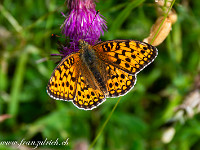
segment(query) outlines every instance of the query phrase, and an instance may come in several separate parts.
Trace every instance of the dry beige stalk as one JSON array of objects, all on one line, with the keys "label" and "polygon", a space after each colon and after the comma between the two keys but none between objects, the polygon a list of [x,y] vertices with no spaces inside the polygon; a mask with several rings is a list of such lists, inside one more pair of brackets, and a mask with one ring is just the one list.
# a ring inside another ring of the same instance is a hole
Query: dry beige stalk
[{"label": "dry beige stalk", "polygon": [[[167,17],[164,21],[164,22],[159,31],[156,37],[153,42],[154,43],[151,43],[160,26],[162,22],[165,17],[164,16],[160,16],[156,21],[154,25],[153,25],[151,29],[150,34],[150,35],[142,41],[149,43],[150,43],[154,46],[157,46],[161,44],[166,38],[169,34],[172,28],[172,24],[174,24],[177,20],[177,15],[175,11],[176,10],[170,10],[170,11]],[[172,0],[168,0],[165,4],[164,0],[159,0],[155,3],[160,7],[157,8],[159,16],[160,15],[166,14],[166,13],[170,7]],[[166,8],[164,9],[160,8],[162,7]]]},{"label": "dry beige stalk", "polygon": [[158,30],[160,25],[164,18],[165,17],[159,17],[156,21],[156,23],[152,26],[149,37],[145,38],[143,41],[147,43],[150,43],[154,46],[160,45],[165,39],[168,35],[171,29],[171,19],[170,21],[167,17],[165,20],[158,33],[156,37],[153,42],[154,43],[151,43],[151,42]]},{"label": "dry beige stalk", "polygon": [[172,24],[173,24],[177,21],[177,17],[178,18],[175,10],[173,9],[169,12],[168,17],[168,19],[171,20]]}]

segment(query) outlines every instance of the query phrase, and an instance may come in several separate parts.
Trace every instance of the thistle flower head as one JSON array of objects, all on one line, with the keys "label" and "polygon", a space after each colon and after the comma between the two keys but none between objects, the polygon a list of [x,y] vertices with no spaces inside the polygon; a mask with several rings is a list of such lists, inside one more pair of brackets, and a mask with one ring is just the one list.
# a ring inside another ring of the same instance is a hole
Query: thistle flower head
[{"label": "thistle flower head", "polygon": [[77,52],[79,50],[78,45],[79,38],[80,39],[82,39],[92,45],[93,45],[99,41],[100,36],[104,34],[104,30],[106,30],[106,23],[104,19],[102,18],[103,16],[96,12],[95,7],[96,6],[93,0],[68,0],[68,7],[69,11],[64,22],[61,27],[62,28],[62,32],[65,36],[69,38],[71,42],[69,47],[64,47],[62,51],[59,51],[65,56],[73,52]]}]

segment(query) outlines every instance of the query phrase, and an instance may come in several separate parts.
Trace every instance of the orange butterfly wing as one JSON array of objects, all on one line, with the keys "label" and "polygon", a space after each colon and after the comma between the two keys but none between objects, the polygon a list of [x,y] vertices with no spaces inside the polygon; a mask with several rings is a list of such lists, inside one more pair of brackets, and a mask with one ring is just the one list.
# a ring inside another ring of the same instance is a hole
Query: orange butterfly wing
[{"label": "orange butterfly wing", "polygon": [[[74,101],[73,99],[73,104],[80,109],[89,110],[90,110],[96,107],[101,104],[101,103],[105,101],[105,97],[104,93],[100,90],[95,89],[91,87],[91,85],[87,83],[86,77],[84,77],[80,72],[80,76],[78,78],[76,94]],[[87,79],[89,76],[88,74]]]},{"label": "orange butterfly wing", "polygon": [[127,92],[133,88],[135,84],[137,79],[136,78],[137,73],[147,66],[149,64],[156,58],[157,54],[157,49],[153,46],[149,44],[143,42],[132,40],[112,40],[110,41],[102,42],[95,45],[93,47],[97,54],[99,59],[100,59],[105,63],[108,65],[106,69],[108,79],[106,83],[109,94],[108,97],[114,97],[126,94]]},{"label": "orange butterfly wing", "polygon": [[65,57],[57,66],[53,72],[47,86],[47,93],[53,98],[59,100],[73,100],[75,97],[76,89],[77,85],[77,81],[79,74],[79,65],[78,65],[80,62],[79,53],[75,53]]},{"label": "orange butterfly wing", "polygon": [[125,72],[122,70],[111,65],[108,65],[106,69],[108,79],[106,83],[107,88],[108,92],[109,95],[106,97],[115,97],[123,95],[127,93],[127,92],[133,88],[136,82],[136,75],[130,75],[129,73]]},{"label": "orange butterfly wing", "polygon": [[157,49],[153,46],[149,44],[142,42],[134,40],[112,40],[110,41],[102,42],[95,45],[93,47],[97,54],[99,58],[105,62],[114,66],[128,73],[133,75],[139,72],[140,71],[155,59],[158,53]]}]

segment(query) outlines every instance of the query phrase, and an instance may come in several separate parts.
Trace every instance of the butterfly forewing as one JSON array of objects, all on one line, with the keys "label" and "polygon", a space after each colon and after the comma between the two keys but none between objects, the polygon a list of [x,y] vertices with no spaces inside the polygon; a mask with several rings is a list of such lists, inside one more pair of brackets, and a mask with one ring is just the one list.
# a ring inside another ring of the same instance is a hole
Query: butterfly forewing
[{"label": "butterfly forewing", "polygon": [[110,41],[102,42],[93,46],[99,58],[103,60],[105,62],[123,70],[133,75],[137,73],[150,63],[156,58],[157,54],[157,49],[153,46],[149,44],[143,42],[132,40],[114,40]]},{"label": "butterfly forewing", "polygon": [[47,92],[51,97],[55,99],[66,100],[72,100],[74,99],[77,85],[77,81],[79,74],[79,65],[78,65],[80,60],[79,55],[79,53],[74,53],[76,54],[72,54],[64,58],[57,66],[52,74],[47,87]]}]

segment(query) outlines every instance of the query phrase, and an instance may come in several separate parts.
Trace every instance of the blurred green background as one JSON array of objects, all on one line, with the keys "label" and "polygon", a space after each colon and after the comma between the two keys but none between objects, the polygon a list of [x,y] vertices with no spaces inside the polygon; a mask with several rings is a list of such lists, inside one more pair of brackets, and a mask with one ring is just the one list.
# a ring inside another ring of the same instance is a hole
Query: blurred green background
[{"label": "blurred green background", "polygon": [[[27,143],[23,146],[13,145],[6,145],[3,141],[45,141],[46,138],[53,141],[57,139],[59,143],[68,139],[68,145],[52,145],[38,146],[38,149],[77,149],[78,145],[82,147],[90,145],[94,139],[119,98],[110,98],[96,109],[89,111],[78,110],[71,102],[55,101],[48,96],[46,92],[46,86],[52,72],[56,65],[55,62],[61,60],[57,57],[56,61],[49,56],[53,53],[58,53],[56,49],[56,42],[50,39],[52,33],[60,35],[60,27],[65,18],[59,12],[68,12],[63,0],[20,0],[16,1],[8,0],[0,0],[0,60],[1,64],[0,69],[0,149],[31,149],[35,147]],[[121,98],[120,102],[102,133],[93,148],[96,150],[126,150],[130,149],[135,150],[200,150],[200,118],[198,104],[194,108],[194,115],[189,117],[187,110],[178,116],[175,110],[194,91],[200,91],[200,48],[200,1],[196,0],[177,0],[173,8],[177,11],[178,18],[166,40],[161,45],[157,46],[159,51],[159,55],[153,63],[138,74],[137,82],[135,88],[127,94]],[[158,7],[153,0],[129,0],[125,1],[115,0],[99,0],[96,7],[106,19],[108,28],[108,32],[101,38],[103,41],[115,39],[131,39],[142,40],[148,36],[151,28],[158,16],[156,9]],[[162,139],[165,135],[169,129],[176,132],[172,139],[166,143]],[[199,99],[195,99],[198,103]],[[11,118],[7,118],[9,114]]]}]

